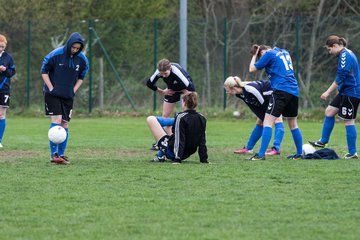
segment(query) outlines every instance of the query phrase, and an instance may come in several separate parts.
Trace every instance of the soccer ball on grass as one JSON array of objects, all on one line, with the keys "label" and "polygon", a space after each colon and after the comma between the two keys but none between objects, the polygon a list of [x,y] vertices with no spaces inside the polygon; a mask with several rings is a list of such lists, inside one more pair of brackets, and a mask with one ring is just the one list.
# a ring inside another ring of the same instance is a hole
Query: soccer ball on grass
[{"label": "soccer ball on grass", "polygon": [[48,137],[50,141],[56,144],[60,144],[64,142],[67,136],[66,130],[61,126],[55,126],[51,128],[50,128],[48,132]]},{"label": "soccer ball on grass", "polygon": [[239,118],[241,114],[240,113],[239,111],[234,111],[233,113],[233,117],[238,118]]},{"label": "soccer ball on grass", "polygon": [[311,144],[304,144],[302,147],[302,153],[303,155],[310,154],[314,153],[316,150]]}]

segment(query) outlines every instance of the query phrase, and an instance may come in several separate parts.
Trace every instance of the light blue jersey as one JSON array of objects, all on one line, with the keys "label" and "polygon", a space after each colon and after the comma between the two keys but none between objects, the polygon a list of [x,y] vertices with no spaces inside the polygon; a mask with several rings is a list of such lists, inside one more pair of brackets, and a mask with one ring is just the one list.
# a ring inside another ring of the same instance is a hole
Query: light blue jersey
[{"label": "light blue jersey", "polygon": [[343,48],[340,53],[338,62],[337,77],[335,81],[338,85],[338,92],[342,95],[353,97],[360,98],[360,72],[359,67],[358,60],[354,53],[350,50],[346,48]]},{"label": "light blue jersey", "polygon": [[258,60],[255,64],[256,69],[260,70],[265,68],[265,70],[268,75],[273,90],[280,90],[299,97],[299,90],[297,81],[294,74],[291,58],[288,51],[276,47],[268,51]]}]

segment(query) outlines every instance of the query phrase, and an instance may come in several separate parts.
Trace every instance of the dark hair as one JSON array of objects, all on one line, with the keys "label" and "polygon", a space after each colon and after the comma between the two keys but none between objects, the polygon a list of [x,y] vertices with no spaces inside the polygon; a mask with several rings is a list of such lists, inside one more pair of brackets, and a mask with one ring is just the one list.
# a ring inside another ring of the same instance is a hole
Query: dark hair
[{"label": "dark hair", "polygon": [[170,70],[171,66],[171,62],[167,59],[162,59],[158,62],[157,67],[160,72],[164,72],[165,71]]},{"label": "dark hair", "polygon": [[328,37],[326,41],[326,46],[330,47],[334,45],[334,44],[343,45],[345,48],[347,44],[347,43],[346,39],[335,35],[332,35]]},{"label": "dark hair", "polygon": [[196,108],[198,104],[198,94],[195,92],[191,92],[187,94],[182,97],[185,104],[187,108],[192,110]]},{"label": "dark hair", "polygon": [[257,49],[259,49],[258,53],[257,58],[260,58],[261,56],[261,51],[264,50],[271,49],[271,47],[266,45],[259,45],[256,44],[252,45],[250,52],[250,53],[252,56],[256,53]]}]

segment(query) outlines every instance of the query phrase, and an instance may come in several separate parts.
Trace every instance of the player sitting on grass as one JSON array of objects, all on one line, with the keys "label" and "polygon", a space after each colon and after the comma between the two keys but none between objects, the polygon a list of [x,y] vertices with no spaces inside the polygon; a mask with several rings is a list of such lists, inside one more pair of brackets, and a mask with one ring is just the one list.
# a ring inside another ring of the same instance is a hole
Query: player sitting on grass
[{"label": "player sitting on grass", "polygon": [[[246,103],[253,113],[257,116],[256,125],[251,134],[248,141],[246,146],[242,149],[236,151],[233,153],[240,154],[253,153],[253,148],[262,135],[263,127],[263,122],[267,106],[272,93],[271,85],[269,81],[263,80],[256,81],[250,82],[243,82],[239,77],[235,76],[230,76],[225,80],[224,85],[227,95],[231,96],[235,96],[241,99]],[[269,155],[280,155],[280,147],[284,134],[284,127],[282,117],[282,115],[275,120],[275,135],[274,140],[273,147],[264,154]]]},{"label": "player sitting on grass", "polygon": [[147,123],[156,141],[159,148],[163,153],[152,161],[163,162],[167,159],[165,158],[171,159],[175,163],[180,163],[198,150],[199,157],[201,163],[208,163],[208,157],[206,143],[206,118],[197,112],[196,108],[198,104],[198,96],[196,92],[191,92],[182,96],[182,105],[183,111],[176,115],[172,129],[173,134],[169,136],[165,131],[155,116],[149,116],[147,119]]}]

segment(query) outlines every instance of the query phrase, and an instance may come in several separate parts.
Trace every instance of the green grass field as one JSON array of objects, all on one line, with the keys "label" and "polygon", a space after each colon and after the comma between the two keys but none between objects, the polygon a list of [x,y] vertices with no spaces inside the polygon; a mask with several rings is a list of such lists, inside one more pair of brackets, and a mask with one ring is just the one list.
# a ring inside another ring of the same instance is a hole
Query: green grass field
[{"label": "green grass field", "polygon": [[[71,160],[71,166],[50,165],[47,135],[49,118],[30,118],[8,117],[3,147],[0,151],[0,239],[192,239],[360,239],[360,160],[287,160],[286,155],[296,152],[287,126],[280,156],[268,157],[266,161],[256,162],[246,161],[243,156],[232,154],[233,150],[243,147],[255,122],[248,120],[234,120],[208,119],[207,137],[210,165],[199,164],[198,156],[193,156],[181,165],[150,162],[155,153],[149,150],[153,140],[145,122],[145,117],[99,118],[73,118],[70,127],[70,137],[67,154]],[[330,145],[341,157],[347,152],[344,126],[340,123],[335,126]],[[320,122],[299,122],[304,141],[319,139],[322,126]]]}]

